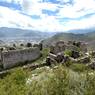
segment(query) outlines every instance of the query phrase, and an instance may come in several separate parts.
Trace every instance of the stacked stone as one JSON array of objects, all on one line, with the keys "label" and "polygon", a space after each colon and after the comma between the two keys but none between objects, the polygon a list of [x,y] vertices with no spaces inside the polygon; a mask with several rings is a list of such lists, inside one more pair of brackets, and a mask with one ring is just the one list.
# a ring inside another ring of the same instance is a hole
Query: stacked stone
[{"label": "stacked stone", "polygon": [[[50,47],[50,52],[47,58],[46,57],[46,62],[49,66],[50,65],[55,62],[56,63],[65,63],[71,60],[72,62],[89,63],[90,62],[90,58],[86,56],[81,58],[80,57],[80,53],[79,48],[81,50],[83,43],[82,42],[70,41],[67,43],[66,43],[63,41],[59,41],[57,42]],[[64,54],[65,49],[66,50],[71,50],[71,55],[67,56]],[[83,50],[84,50],[87,48],[85,47]]]}]

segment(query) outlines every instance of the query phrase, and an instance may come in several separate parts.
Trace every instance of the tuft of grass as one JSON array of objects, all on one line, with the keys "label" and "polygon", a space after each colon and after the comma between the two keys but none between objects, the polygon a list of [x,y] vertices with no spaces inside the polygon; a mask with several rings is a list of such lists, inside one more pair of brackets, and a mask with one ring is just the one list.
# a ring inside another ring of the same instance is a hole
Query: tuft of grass
[{"label": "tuft of grass", "polygon": [[89,68],[84,64],[81,64],[75,63],[71,65],[70,64],[70,68],[75,71],[78,72],[83,72]]},{"label": "tuft of grass", "polygon": [[70,56],[72,55],[72,51],[70,50],[65,50],[64,53],[65,55]]}]

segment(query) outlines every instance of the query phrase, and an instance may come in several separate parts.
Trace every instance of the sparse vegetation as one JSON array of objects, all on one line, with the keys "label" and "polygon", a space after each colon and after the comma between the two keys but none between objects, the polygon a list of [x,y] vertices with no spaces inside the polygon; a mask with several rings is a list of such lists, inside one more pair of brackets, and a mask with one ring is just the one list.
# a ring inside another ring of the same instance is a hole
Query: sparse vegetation
[{"label": "sparse vegetation", "polygon": [[[51,68],[47,67],[40,68],[33,71],[27,71],[20,68],[13,70],[10,71],[10,74],[5,77],[2,78],[4,79],[0,79],[0,95],[95,95],[95,71],[89,70],[89,71],[87,70],[83,71],[83,70],[79,73],[77,69],[78,67],[81,71],[81,67],[82,69],[85,67],[77,65],[73,68],[68,68],[61,65],[56,66]],[[76,71],[75,69],[76,67]]]},{"label": "sparse vegetation", "polygon": [[49,52],[49,48],[45,48],[41,51],[42,53],[42,54],[41,58],[33,62],[33,63],[37,63],[40,64],[44,61],[47,56]]}]

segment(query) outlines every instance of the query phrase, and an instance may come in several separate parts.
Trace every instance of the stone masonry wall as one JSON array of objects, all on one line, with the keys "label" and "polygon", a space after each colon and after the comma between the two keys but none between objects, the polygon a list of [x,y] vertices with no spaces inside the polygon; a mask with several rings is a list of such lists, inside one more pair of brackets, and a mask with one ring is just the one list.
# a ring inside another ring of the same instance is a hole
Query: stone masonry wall
[{"label": "stone masonry wall", "polygon": [[21,61],[21,63],[27,61],[31,61],[35,60],[40,57],[41,54],[39,48],[35,47],[35,48],[26,49],[22,50],[14,50],[6,52],[2,52],[1,57],[2,55],[2,62],[4,69],[10,68],[15,66],[19,64],[18,63],[20,64]]}]

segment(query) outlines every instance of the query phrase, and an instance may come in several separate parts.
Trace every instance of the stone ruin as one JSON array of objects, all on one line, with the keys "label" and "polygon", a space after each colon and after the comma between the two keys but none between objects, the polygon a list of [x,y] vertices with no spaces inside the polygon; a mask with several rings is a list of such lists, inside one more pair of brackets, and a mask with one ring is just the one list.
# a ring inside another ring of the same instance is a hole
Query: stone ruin
[{"label": "stone ruin", "polygon": [[[90,51],[90,53],[87,49],[87,43],[83,42],[70,41],[66,42],[62,41],[59,41],[57,42],[51,46],[50,47],[50,53],[49,53],[47,58],[46,59],[46,64],[49,65],[55,64],[58,63],[56,64],[60,63],[62,64],[70,62],[77,64],[84,64],[89,67],[93,69],[95,69],[95,51]],[[69,56],[65,54],[65,50],[69,50],[71,51],[71,55],[69,55]]]},{"label": "stone ruin", "polygon": [[[62,41],[59,41],[54,44],[50,46],[50,52],[46,60],[46,63],[49,65],[53,63],[64,63],[70,60],[74,62],[81,62],[85,63],[86,61],[86,63],[91,61],[88,60],[91,60],[87,57],[84,57],[80,58],[81,56],[81,52],[82,54],[83,52],[84,56],[87,51],[87,47],[85,43],[83,42],[70,41],[66,42]],[[66,50],[70,50],[71,51],[71,55],[69,56],[64,54]],[[77,59],[79,60],[76,60]]]},{"label": "stone ruin", "polygon": [[60,52],[64,51],[66,46],[65,47],[64,41],[60,41],[50,46],[50,53],[56,54]]},{"label": "stone ruin", "polygon": [[73,50],[71,51],[75,50],[73,51],[78,51],[79,48],[80,50],[81,51],[85,53],[87,52],[87,48],[86,43],[82,42],[78,42],[72,41],[65,42],[61,40],[62,41],[59,41],[54,44],[50,46],[50,53],[57,54],[57,53],[65,51],[66,49],[69,50]]},{"label": "stone ruin", "polygon": [[29,61],[33,61],[37,59],[41,56],[42,45],[40,44],[34,47],[22,49],[12,50],[14,49],[6,51],[1,51],[0,56],[0,65],[2,65],[4,69],[6,69],[14,67],[22,64],[23,66],[23,63]]}]

